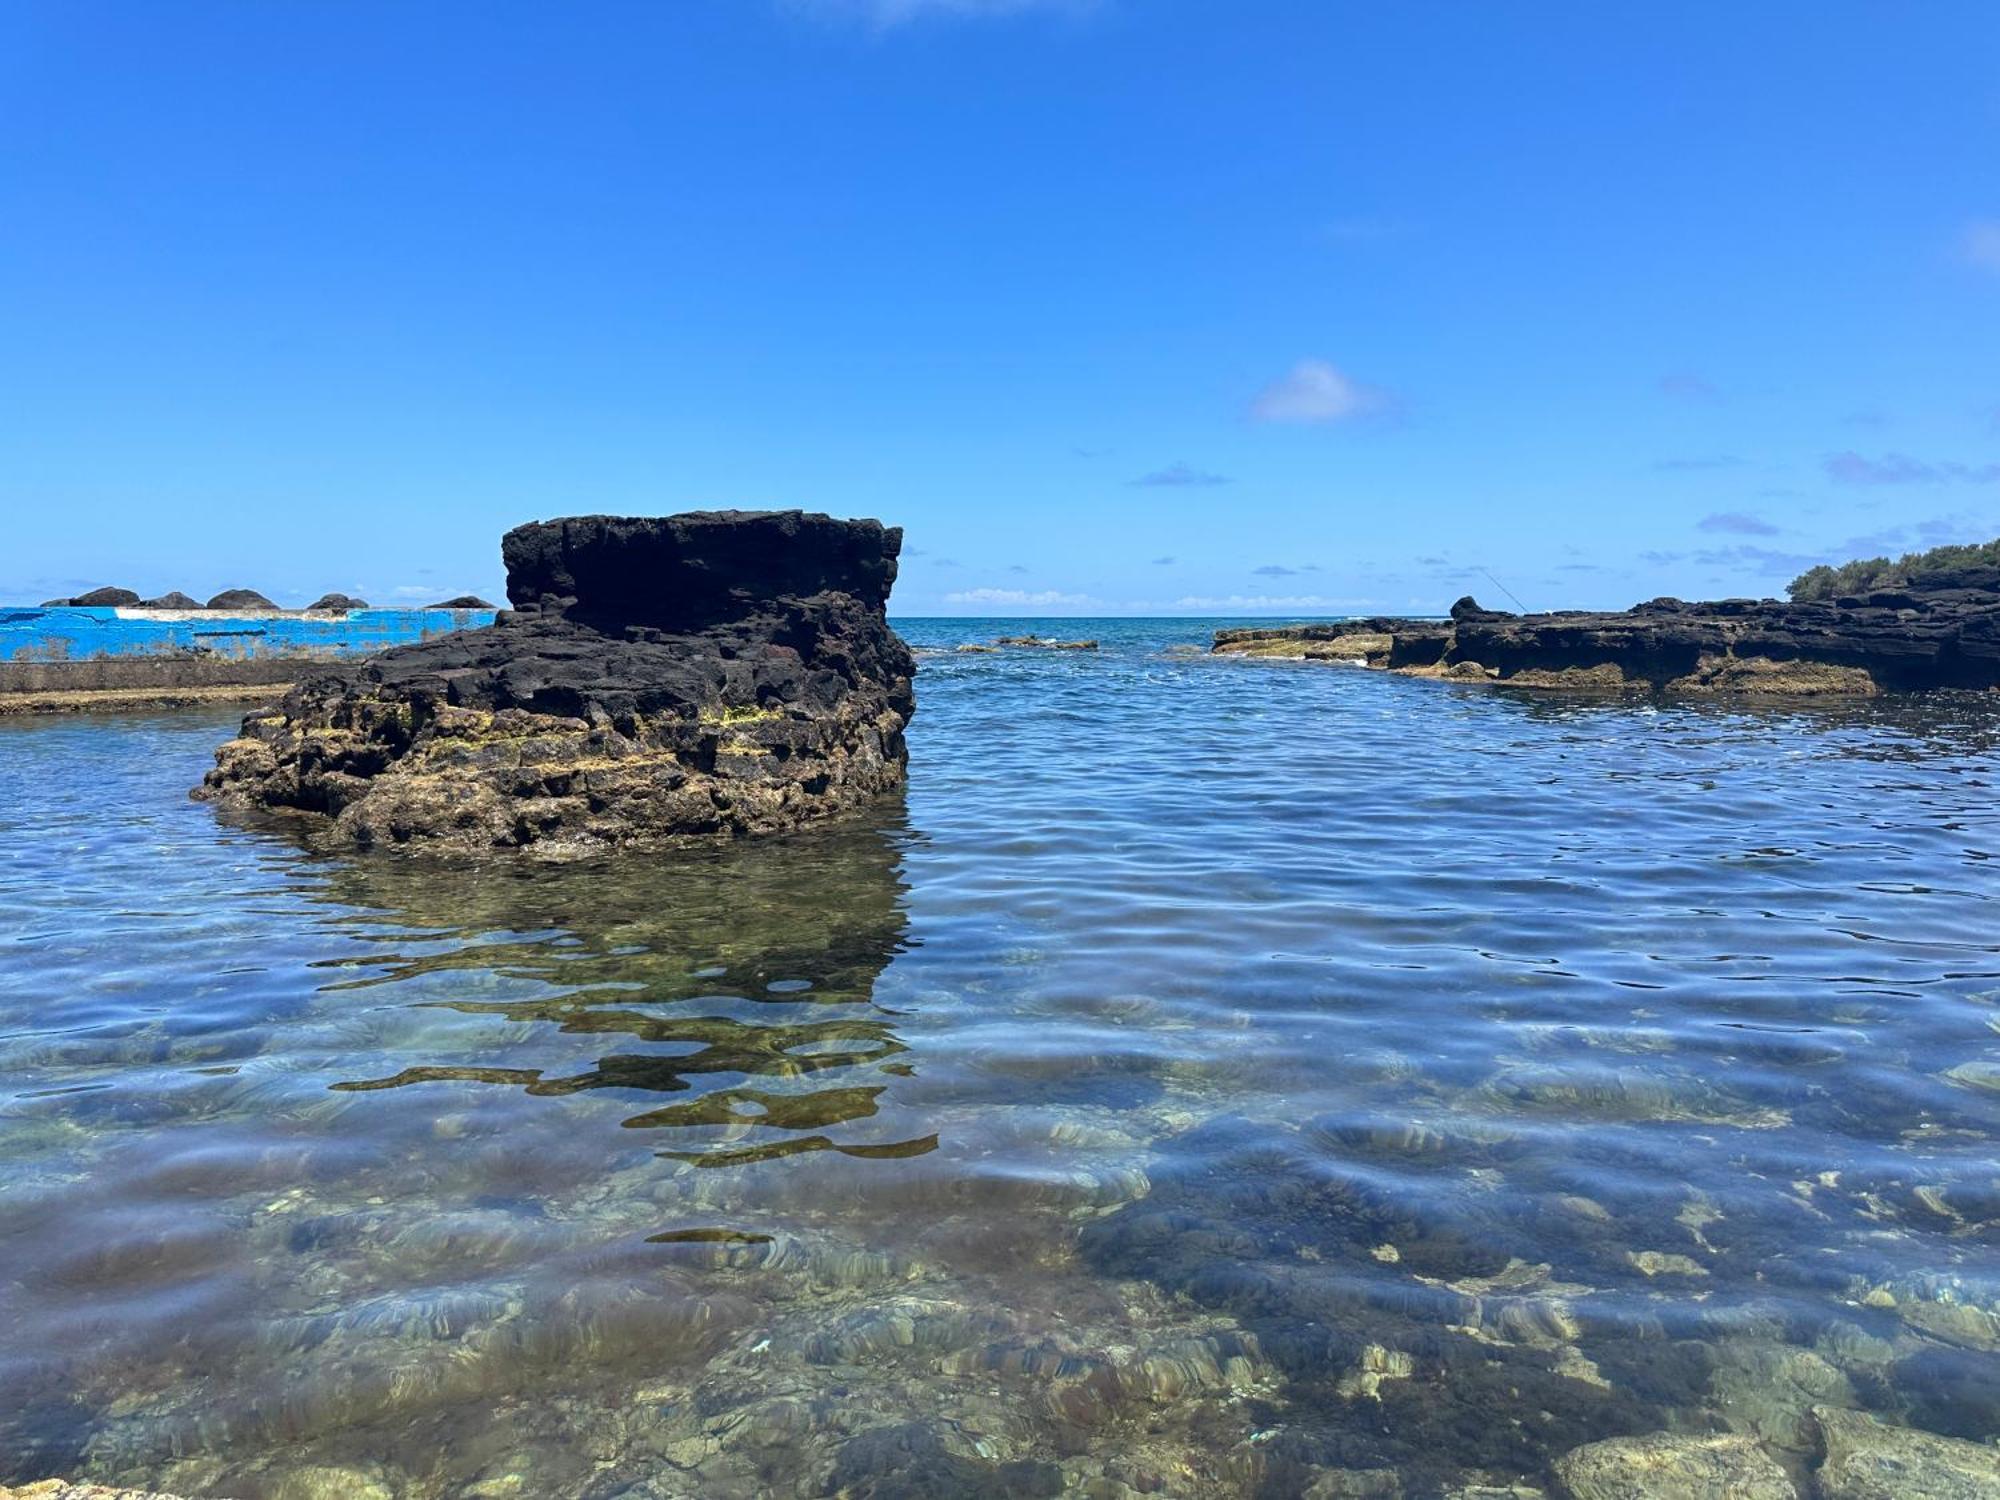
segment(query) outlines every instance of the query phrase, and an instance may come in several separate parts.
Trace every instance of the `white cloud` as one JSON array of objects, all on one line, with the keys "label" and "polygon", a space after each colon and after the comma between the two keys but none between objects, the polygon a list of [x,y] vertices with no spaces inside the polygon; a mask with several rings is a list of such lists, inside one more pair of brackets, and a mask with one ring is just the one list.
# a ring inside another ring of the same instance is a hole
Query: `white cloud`
[{"label": "white cloud", "polygon": [[1065,593],[1053,590],[1034,591],[988,587],[983,587],[949,593],[944,596],[944,602],[952,604],[978,604],[1014,607],[1081,607],[1099,605],[1099,601],[1087,595]]},{"label": "white cloud", "polygon": [[2000,272],[2000,220],[1987,219],[1973,222],[1961,235],[1960,248],[1963,257],[1972,264],[1990,271]]},{"label": "white cloud", "polygon": [[1328,424],[1346,421],[1382,410],[1387,403],[1382,393],[1349,377],[1330,362],[1320,359],[1303,359],[1283,377],[1266,387],[1253,404],[1251,413],[1258,421],[1309,424]]}]

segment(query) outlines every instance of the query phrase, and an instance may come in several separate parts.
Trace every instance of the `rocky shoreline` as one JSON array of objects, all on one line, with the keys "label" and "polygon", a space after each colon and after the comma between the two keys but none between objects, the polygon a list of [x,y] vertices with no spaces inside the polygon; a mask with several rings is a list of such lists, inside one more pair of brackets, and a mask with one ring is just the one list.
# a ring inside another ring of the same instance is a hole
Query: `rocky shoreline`
[{"label": "rocky shoreline", "polygon": [[2000,567],[1968,568],[1917,588],[1889,589],[1822,602],[1733,599],[1698,604],[1663,597],[1624,611],[1515,614],[1485,609],[1470,597],[1459,600],[1446,620],[1384,617],[1350,621],[1217,631],[1211,649],[1216,654],[1342,662],[1416,676],[1554,689],[1646,689],[1705,694],[1744,692],[1792,695],[1866,695],[1886,691],[2000,688]]},{"label": "rocky shoreline", "polygon": [[546,857],[570,857],[616,848],[780,832],[838,813],[903,783],[914,661],[885,618],[902,536],[899,529],[805,513],[717,511],[658,518],[578,517],[517,527],[502,540],[511,608],[493,624],[312,673],[271,710],[250,715],[194,795],[234,810],[304,815],[323,839],[340,847],[416,846],[461,854],[524,847]]}]

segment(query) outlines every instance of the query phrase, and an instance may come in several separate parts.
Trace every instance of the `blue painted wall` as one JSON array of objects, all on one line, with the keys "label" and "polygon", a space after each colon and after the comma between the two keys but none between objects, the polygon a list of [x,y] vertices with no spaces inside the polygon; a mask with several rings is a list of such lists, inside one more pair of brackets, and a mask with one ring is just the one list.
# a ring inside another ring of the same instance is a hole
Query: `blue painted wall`
[{"label": "blue painted wall", "polygon": [[141,609],[0,607],[0,662],[37,662],[201,652],[237,659],[272,657],[342,658],[360,656],[452,631],[491,625],[493,610],[371,609],[340,613],[265,612],[237,615],[222,611],[150,611]]}]

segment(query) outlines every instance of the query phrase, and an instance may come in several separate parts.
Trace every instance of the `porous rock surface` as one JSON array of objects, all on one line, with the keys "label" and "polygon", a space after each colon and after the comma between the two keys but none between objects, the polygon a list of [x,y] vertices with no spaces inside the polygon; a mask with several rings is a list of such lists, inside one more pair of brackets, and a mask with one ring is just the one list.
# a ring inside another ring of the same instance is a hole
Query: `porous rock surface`
[{"label": "porous rock surface", "polygon": [[1515,614],[1485,609],[1469,597],[1456,603],[1448,620],[1384,619],[1217,631],[1213,651],[1226,654],[1338,660],[1419,675],[1557,688],[1647,687],[1699,693],[1868,694],[1883,690],[2000,687],[2000,567],[1965,568],[1916,588],[1889,590],[1828,602],[1793,603],[1743,599],[1696,603],[1660,598],[1624,611]]},{"label": "porous rock surface", "polygon": [[194,795],[232,808],[312,814],[333,844],[351,847],[415,845],[462,853],[521,846],[556,858],[618,847],[778,832],[848,809],[903,782],[914,662],[884,615],[901,543],[900,529],[806,513],[718,511],[657,518],[578,517],[518,527],[502,540],[512,609],[489,628],[458,632],[304,678],[274,709],[249,716]]}]

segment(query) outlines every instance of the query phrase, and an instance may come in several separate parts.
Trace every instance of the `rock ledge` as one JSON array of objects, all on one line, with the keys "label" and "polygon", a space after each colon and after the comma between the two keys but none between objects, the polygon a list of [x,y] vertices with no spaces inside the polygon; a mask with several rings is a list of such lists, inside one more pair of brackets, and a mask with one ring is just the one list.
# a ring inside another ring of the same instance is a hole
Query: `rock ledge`
[{"label": "rock ledge", "polygon": [[1788,603],[1772,600],[1730,600],[1696,603],[1660,598],[1621,612],[1563,612],[1521,615],[1484,609],[1470,597],[1458,601],[1447,620],[1390,618],[1218,631],[1212,649],[1221,654],[1339,661],[1423,676],[1558,689],[1650,688],[1701,694],[1865,695],[1884,690],[2000,687],[2000,569],[1950,579],[1950,587],[1885,591],[1830,602]]}]

